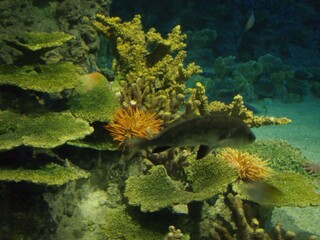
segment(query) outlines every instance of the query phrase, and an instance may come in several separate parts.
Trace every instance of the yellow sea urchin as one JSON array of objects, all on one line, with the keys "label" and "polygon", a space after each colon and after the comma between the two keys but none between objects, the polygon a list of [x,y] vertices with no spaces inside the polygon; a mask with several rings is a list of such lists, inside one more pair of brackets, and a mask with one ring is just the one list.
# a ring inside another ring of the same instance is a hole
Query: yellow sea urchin
[{"label": "yellow sea urchin", "polygon": [[271,176],[271,175],[273,171],[270,167],[267,166],[268,162],[263,160],[257,156],[256,155],[252,155],[246,152],[242,152],[236,149],[228,148],[224,148],[218,155],[218,157],[228,161],[230,165],[231,165],[237,168],[239,172],[239,179],[245,180],[249,180],[254,181],[266,179]]},{"label": "yellow sea urchin", "polygon": [[159,132],[162,126],[162,121],[157,117],[156,113],[148,113],[136,107],[131,106],[127,108],[121,108],[116,111],[115,115],[114,122],[107,125],[105,127],[111,134],[114,140],[120,141],[120,145],[123,144],[126,139],[137,138],[150,138]]}]

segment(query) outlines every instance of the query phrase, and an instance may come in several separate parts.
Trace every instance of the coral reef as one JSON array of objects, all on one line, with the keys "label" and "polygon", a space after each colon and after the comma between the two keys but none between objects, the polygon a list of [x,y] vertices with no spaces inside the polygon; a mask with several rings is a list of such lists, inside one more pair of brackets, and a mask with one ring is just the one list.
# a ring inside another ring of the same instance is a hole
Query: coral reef
[{"label": "coral reef", "polygon": [[[170,121],[179,117],[188,99],[196,98],[198,103],[191,106],[195,112],[205,97],[204,91],[188,90],[185,85],[185,81],[193,75],[200,72],[200,67],[192,63],[184,67],[184,61],[186,57],[185,44],[186,35],[182,34],[180,26],[176,26],[168,36],[164,38],[152,27],[147,33],[143,32],[140,15],[136,15],[132,21],[121,23],[120,18],[109,18],[97,13],[96,20],[92,23],[114,44],[114,53],[115,59],[113,67],[122,88],[121,93],[121,102],[124,107],[130,106],[130,102],[134,101],[138,107],[142,107],[150,111],[158,113],[161,118],[166,122]],[[201,96],[194,97],[196,94]],[[192,96],[189,98],[190,92]]]},{"label": "coral reef", "polygon": [[229,162],[230,165],[235,167],[239,172],[239,179],[252,181],[263,180],[268,179],[272,174],[273,170],[268,166],[268,162],[263,160],[257,156],[248,154],[247,152],[242,152],[236,149],[226,148],[219,152],[218,157],[219,157]]},{"label": "coral reef", "polygon": [[243,98],[241,95],[237,95],[230,104],[226,104],[222,102],[218,101],[214,101],[210,103],[208,107],[209,111],[216,112],[223,112],[232,116],[234,116],[238,117],[244,121],[248,126],[253,127],[259,127],[265,125],[269,125],[273,124],[278,125],[282,125],[290,123],[291,121],[290,119],[286,118],[267,117],[263,116],[254,116],[253,111],[247,109],[244,103]]},{"label": "coral reef", "polygon": [[[17,45],[13,46],[9,43],[15,41],[16,36],[24,35],[24,38],[31,35],[39,35],[43,32],[50,33],[58,32],[53,35],[46,37],[53,40],[52,36],[62,37],[68,35],[57,33],[61,32],[72,35],[72,39],[66,44],[45,53],[42,57],[43,63],[57,63],[61,61],[68,61],[79,64],[85,69],[97,69],[96,59],[95,54],[97,53],[99,41],[97,34],[89,19],[98,12],[105,13],[107,12],[111,3],[109,0],[96,2],[94,1],[84,1],[80,3],[78,0],[68,0],[61,2],[57,1],[49,2],[35,2],[27,0],[15,1],[9,1],[5,0],[1,2],[0,26],[3,30],[0,34],[0,57],[0,64],[15,64],[19,62],[26,64],[25,60],[32,61],[32,58],[27,58]],[[28,37],[26,43],[20,41],[20,45],[28,43],[35,40]],[[40,49],[38,52],[45,52]],[[42,38],[38,38],[37,42]],[[44,46],[48,46],[46,42]]]},{"label": "coral reef", "polygon": [[159,132],[162,126],[162,120],[158,119],[155,113],[145,112],[134,106],[131,106],[127,108],[121,108],[116,111],[115,116],[114,122],[107,125],[105,127],[112,135],[114,140],[120,142],[120,145],[124,143],[127,139],[138,138],[150,138],[155,135]]},{"label": "coral reef", "polygon": [[244,62],[237,62],[235,56],[221,57],[217,57],[214,62],[214,73],[208,75],[203,74],[201,81],[207,81],[207,93],[210,100],[216,99],[227,100],[233,95],[240,94],[248,100],[253,100],[265,98],[275,98],[281,101],[288,102],[301,101],[307,94],[306,85],[295,76],[295,69],[284,64],[281,59],[270,54],[266,54],[258,58],[258,61],[251,60]]}]

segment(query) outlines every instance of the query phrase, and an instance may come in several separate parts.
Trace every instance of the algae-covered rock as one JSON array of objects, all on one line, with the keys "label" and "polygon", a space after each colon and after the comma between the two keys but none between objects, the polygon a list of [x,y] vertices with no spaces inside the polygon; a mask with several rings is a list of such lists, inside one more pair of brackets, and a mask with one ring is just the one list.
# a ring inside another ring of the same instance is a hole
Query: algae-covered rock
[{"label": "algae-covered rock", "polygon": [[108,239],[118,239],[135,240],[139,239],[140,240],[163,240],[166,235],[159,232],[153,231],[147,228],[145,228],[137,221],[131,216],[129,214],[124,205],[120,207],[108,210],[106,214],[106,223],[104,226],[104,230],[105,234]]},{"label": "algae-covered rock", "polygon": [[53,185],[62,185],[70,181],[73,181],[81,178],[85,178],[89,177],[89,173],[86,172],[75,166],[71,166],[65,167],[54,163],[50,163],[39,169],[27,169],[23,168],[15,169],[0,169],[0,181],[13,182],[19,182],[24,181],[38,184]]},{"label": "algae-covered rock", "polygon": [[21,145],[43,148],[53,148],[63,144],[68,141],[83,138],[88,134],[92,133],[93,129],[87,122],[76,118],[69,113],[64,112],[58,113],[47,113],[40,115],[22,115],[9,111],[2,111],[0,114],[0,150],[8,150]]},{"label": "algae-covered rock", "polygon": [[208,156],[200,161],[193,160],[190,166],[186,167],[186,173],[192,189],[192,191],[185,191],[185,185],[181,182],[172,180],[168,175],[164,166],[160,165],[153,167],[148,175],[130,177],[126,182],[126,189],[125,194],[129,200],[129,204],[141,206],[141,211],[156,211],[162,208],[169,207],[179,204],[185,204],[194,201],[202,201],[226,190],[228,184],[235,181],[237,178],[237,172],[232,167],[228,166],[226,162],[219,160],[212,156]]},{"label": "algae-covered rock", "polygon": [[113,118],[116,108],[119,107],[119,98],[115,94],[109,84],[108,80],[102,75],[98,73],[91,73],[81,77],[81,84],[76,87],[73,95],[70,97],[69,102],[71,112],[76,116],[84,119],[90,122],[98,121],[105,122],[110,122]]},{"label": "algae-covered rock", "polygon": [[320,194],[316,192],[314,186],[312,185],[307,177],[296,173],[288,172],[275,173],[267,182],[267,183],[277,188],[277,193],[270,195],[272,196],[261,197],[261,195],[252,193],[248,187],[249,187],[246,183],[242,182],[234,185],[234,190],[237,192],[245,199],[257,202],[257,203],[265,205],[279,206],[295,206],[304,207],[312,205],[320,205]]},{"label": "algae-covered rock", "polygon": [[0,85],[8,85],[17,86],[23,89],[28,90],[32,90],[50,93],[57,93],[62,91],[66,89],[71,89],[75,87],[79,82],[80,73],[79,75],[80,68],[76,66],[69,62],[60,63],[47,65],[43,65],[39,64],[35,65],[26,65],[22,67],[14,66],[0,65]]},{"label": "algae-covered rock", "polygon": [[17,46],[20,46],[19,50],[20,49],[24,48],[33,51],[35,51],[43,49],[51,49],[62,45],[62,44],[75,38],[74,36],[61,32],[54,32],[50,33],[44,32],[24,32],[26,33],[21,33],[18,35],[13,43]]}]

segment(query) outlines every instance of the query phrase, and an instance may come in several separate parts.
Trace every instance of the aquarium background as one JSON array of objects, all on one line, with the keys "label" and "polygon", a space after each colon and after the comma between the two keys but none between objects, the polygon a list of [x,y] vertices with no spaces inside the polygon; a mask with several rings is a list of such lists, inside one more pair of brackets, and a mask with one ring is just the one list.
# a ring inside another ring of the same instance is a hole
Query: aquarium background
[{"label": "aquarium background", "polygon": [[[213,0],[159,1],[98,0],[94,1],[66,0],[54,1],[22,0],[0,2],[0,239],[252,239],[259,234],[267,239],[320,239],[320,182],[320,160],[319,156],[320,130],[320,2],[291,0],[275,1],[217,1]],[[188,148],[177,148],[158,154],[146,151],[130,160],[124,160],[126,153],[110,130],[121,131],[111,123],[131,124],[130,111],[119,114],[119,109],[136,109],[141,109],[142,122],[139,137],[148,137],[149,131],[160,132],[159,118],[165,128],[185,114],[196,114],[202,117],[214,110],[239,117],[251,127],[256,136],[256,143],[239,149],[241,157],[251,163],[247,175],[258,171],[258,184],[253,184],[227,164],[228,157],[234,159],[237,152],[226,152],[219,148],[217,154],[198,160],[194,160],[195,150]],[[273,187],[269,196],[260,196],[260,192],[250,195],[251,188],[269,192],[267,187]],[[267,162],[273,173],[269,179],[261,179],[269,173],[261,162]],[[158,114],[159,119],[154,119],[152,113]]]}]

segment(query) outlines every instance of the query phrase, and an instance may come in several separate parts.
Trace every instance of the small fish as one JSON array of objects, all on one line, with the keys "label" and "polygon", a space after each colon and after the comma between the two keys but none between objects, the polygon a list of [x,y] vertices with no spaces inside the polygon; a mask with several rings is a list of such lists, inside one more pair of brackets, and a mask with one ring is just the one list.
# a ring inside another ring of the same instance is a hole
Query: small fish
[{"label": "small fish", "polygon": [[255,135],[243,121],[238,118],[219,113],[215,113],[204,117],[197,116],[187,120],[179,121],[170,125],[153,138],[147,140],[137,139],[132,139],[128,141],[129,145],[133,145],[134,147],[130,156],[132,157],[138,149],[145,149],[150,147],[154,147],[153,153],[158,153],[166,150],[172,147],[183,147],[187,146],[192,147],[200,146],[197,155],[197,159],[201,159],[210,153],[214,149],[218,147],[235,147],[251,143],[255,141]]},{"label": "small fish", "polygon": [[254,11],[252,10],[247,22],[245,27],[245,31],[246,31],[252,28],[255,22],[255,20]]}]

